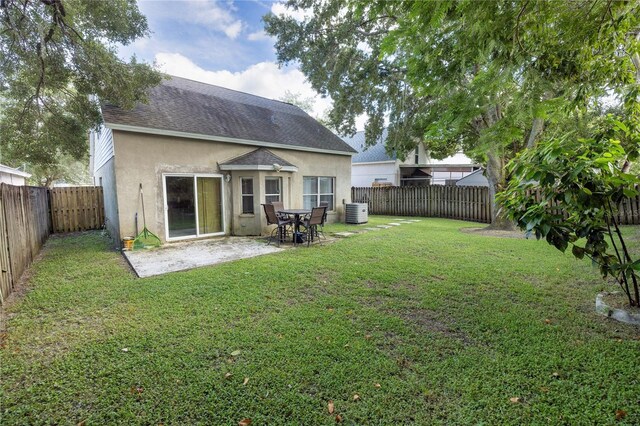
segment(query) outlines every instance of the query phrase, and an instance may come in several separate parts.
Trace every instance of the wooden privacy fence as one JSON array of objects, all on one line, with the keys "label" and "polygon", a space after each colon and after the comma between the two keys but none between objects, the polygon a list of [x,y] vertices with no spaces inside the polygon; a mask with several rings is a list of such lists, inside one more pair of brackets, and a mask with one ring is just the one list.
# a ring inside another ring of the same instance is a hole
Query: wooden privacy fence
[{"label": "wooden privacy fence", "polygon": [[51,226],[48,202],[48,193],[46,188],[31,187],[2,184],[0,188],[0,262],[2,270],[0,280],[0,300],[3,304],[6,298],[13,290],[15,283],[30,264],[48,237],[51,231]]},{"label": "wooden privacy fence", "polygon": [[625,225],[640,225],[640,196],[637,196],[633,198],[627,198],[622,201],[618,208],[617,219],[618,223]]},{"label": "wooden privacy fence", "polygon": [[[632,198],[623,198],[618,206],[615,217],[616,222],[621,225],[640,225],[640,195]],[[568,218],[568,213],[564,211],[560,202],[554,202],[549,205],[553,214],[561,215],[565,218]],[[532,192],[528,192],[528,196],[534,194],[537,200],[541,200],[541,195],[539,191],[535,190]]]},{"label": "wooden privacy fence", "polygon": [[40,187],[14,186],[2,183],[0,187],[0,305],[4,303],[22,274],[31,263],[48,237],[53,232],[68,232],[98,229],[103,226],[104,220],[103,192],[101,187],[74,187],[49,189]]},{"label": "wooden privacy fence", "polygon": [[[356,203],[367,203],[370,214],[433,217],[439,217],[489,223],[491,222],[491,201],[486,187],[433,186],[360,188],[352,187],[352,201]],[[616,220],[623,225],[640,225],[640,195],[633,198],[627,198],[622,201],[618,208]]]},{"label": "wooden privacy fence", "polygon": [[52,224],[53,228],[52,232],[57,233],[81,231],[101,228],[104,222],[103,187],[90,187],[66,187],[49,189],[50,199]]},{"label": "wooden privacy fence", "polygon": [[433,185],[429,186],[387,187],[370,188],[366,187],[352,187],[352,201],[356,203],[368,203],[369,214],[434,217],[439,217],[489,223],[491,222],[491,201],[486,187],[471,187]]}]

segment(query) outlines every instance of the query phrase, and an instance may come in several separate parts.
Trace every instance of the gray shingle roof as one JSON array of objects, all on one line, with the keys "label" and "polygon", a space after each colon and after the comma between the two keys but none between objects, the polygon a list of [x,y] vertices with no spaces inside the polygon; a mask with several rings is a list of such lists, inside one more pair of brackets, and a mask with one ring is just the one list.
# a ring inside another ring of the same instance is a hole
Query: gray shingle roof
[{"label": "gray shingle roof", "polygon": [[271,166],[274,164],[278,164],[282,166],[295,166],[265,148],[260,148],[232,159],[219,165],[232,165],[255,166]]},{"label": "gray shingle roof", "polygon": [[253,141],[258,145],[262,142],[312,149],[338,151],[348,153],[355,152],[338,137],[298,107],[290,104],[187,79],[171,76],[148,92],[148,104],[137,104],[133,110],[125,110],[110,104],[103,105],[102,110],[105,123],[196,134],[207,136],[216,136]]},{"label": "gray shingle roof", "polygon": [[350,146],[358,152],[352,158],[352,163],[374,162],[389,161],[396,160],[395,152],[391,157],[386,151],[384,144],[387,137],[387,129],[384,129],[382,134],[375,144],[366,148],[365,144],[365,131],[358,131],[353,137],[343,137],[343,140]]}]

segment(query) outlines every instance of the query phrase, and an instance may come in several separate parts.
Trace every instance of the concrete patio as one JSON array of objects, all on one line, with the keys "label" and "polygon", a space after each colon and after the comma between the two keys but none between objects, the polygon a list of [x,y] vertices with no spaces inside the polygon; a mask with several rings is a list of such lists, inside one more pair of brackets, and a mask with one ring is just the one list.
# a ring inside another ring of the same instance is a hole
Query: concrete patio
[{"label": "concrete patio", "polygon": [[137,275],[142,278],[205,266],[282,251],[285,249],[268,245],[261,239],[242,237],[224,237],[220,238],[167,244],[157,248],[132,251],[124,251],[123,254]]}]

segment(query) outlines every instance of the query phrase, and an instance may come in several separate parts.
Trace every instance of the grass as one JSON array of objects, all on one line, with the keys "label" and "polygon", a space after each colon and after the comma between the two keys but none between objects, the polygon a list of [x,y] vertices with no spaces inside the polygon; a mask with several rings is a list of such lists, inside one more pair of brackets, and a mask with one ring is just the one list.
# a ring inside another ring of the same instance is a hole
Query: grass
[{"label": "grass", "polygon": [[[418,223],[358,235],[333,243],[146,279],[135,279],[99,232],[50,238],[43,259],[34,265],[31,281],[32,291],[10,309],[6,343],[0,353],[1,424],[227,424],[234,425],[246,417],[254,424],[335,424],[338,413],[344,424],[640,424],[640,330],[596,315],[593,308],[596,292],[613,288],[602,281],[588,263],[564,255],[540,241],[495,238],[461,233],[459,228],[478,224],[425,218]],[[628,228],[635,250],[640,244],[640,230]],[[357,229],[362,227],[335,225],[333,230]],[[374,217],[371,223],[386,223],[390,218]],[[331,399],[336,407],[331,416],[326,406]]]}]

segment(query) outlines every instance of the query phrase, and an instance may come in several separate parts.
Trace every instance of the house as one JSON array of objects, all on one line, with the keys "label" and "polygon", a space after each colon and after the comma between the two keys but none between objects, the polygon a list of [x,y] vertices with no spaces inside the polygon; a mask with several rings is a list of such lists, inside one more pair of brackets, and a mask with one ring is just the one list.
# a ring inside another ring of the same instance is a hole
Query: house
[{"label": "house", "polygon": [[[339,221],[344,215],[344,204],[350,201],[351,173],[351,156],[356,152],[331,132],[296,106],[220,87],[176,77],[170,77],[148,92],[148,102],[128,111],[106,103],[102,108],[104,126],[90,135],[91,167],[96,184],[103,186],[107,229],[118,241],[141,230],[144,218],[148,228],[166,242],[201,237],[228,235],[258,235],[268,231],[261,204],[280,200],[289,208],[310,208],[324,201],[329,202],[328,221]],[[142,217],[142,197],[146,216]]]},{"label": "house", "polygon": [[404,161],[399,159],[395,153],[387,153],[385,145],[387,134],[386,128],[375,144],[368,147],[365,144],[365,135],[363,130],[350,137],[343,137],[344,141],[358,152],[352,158],[352,186],[359,187],[367,187],[384,185],[399,186],[434,185],[451,184],[479,169],[479,165],[475,163],[461,152],[441,160],[432,159],[422,143],[407,155]]},{"label": "house", "polygon": [[466,176],[460,179],[456,182],[456,186],[483,186],[488,187],[489,185],[487,178],[484,175],[484,169],[481,168]]},{"label": "house", "polygon": [[31,177],[31,174],[27,173],[15,168],[0,164],[0,183],[5,183],[13,185],[20,186],[26,185],[26,180]]}]

